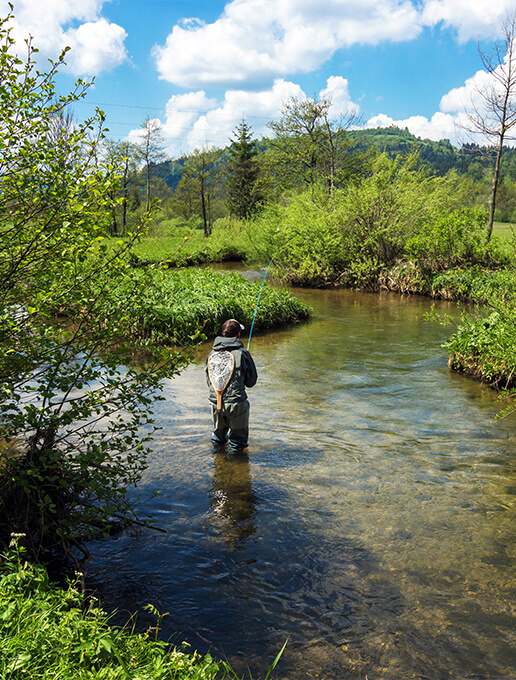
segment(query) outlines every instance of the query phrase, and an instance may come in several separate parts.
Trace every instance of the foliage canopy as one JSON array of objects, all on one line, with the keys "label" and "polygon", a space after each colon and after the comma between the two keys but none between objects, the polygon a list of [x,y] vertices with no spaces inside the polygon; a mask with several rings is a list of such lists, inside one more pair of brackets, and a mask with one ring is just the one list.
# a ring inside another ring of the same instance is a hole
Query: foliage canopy
[{"label": "foliage canopy", "polygon": [[[149,349],[149,365],[145,371],[121,367],[130,360],[128,302],[135,302],[149,281],[140,279],[127,286],[129,267],[126,256],[130,241],[108,250],[102,242],[117,203],[118,169],[99,163],[98,144],[103,135],[103,112],[56,135],[67,107],[82,96],[89,84],[79,80],[72,94],[57,96],[54,79],[65,53],[44,74],[35,67],[35,49],[28,40],[26,60],[15,55],[9,16],[0,22],[0,254],[0,434],[2,475],[0,479],[0,543],[14,530],[24,532],[34,554],[47,550],[63,551],[93,532],[106,531],[113,518],[129,518],[132,509],[124,496],[128,485],[136,483],[145,464],[146,445],[152,430],[151,402],[158,398],[161,377],[175,373],[186,358]],[[125,296],[115,305],[107,295],[124,281]]]}]

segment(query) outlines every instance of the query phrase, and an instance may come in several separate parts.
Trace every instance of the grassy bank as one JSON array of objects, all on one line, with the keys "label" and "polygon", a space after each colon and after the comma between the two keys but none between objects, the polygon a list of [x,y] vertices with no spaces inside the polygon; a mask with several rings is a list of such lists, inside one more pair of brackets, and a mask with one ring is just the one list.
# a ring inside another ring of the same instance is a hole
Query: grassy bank
[{"label": "grassy bank", "polygon": [[[122,286],[111,293],[111,303],[116,307],[123,298],[129,301],[125,311],[130,320],[130,328],[133,336],[155,343],[170,344],[184,343],[201,331],[206,337],[213,337],[219,333],[221,324],[228,318],[237,318],[249,329],[251,325],[262,282],[250,282],[240,274],[215,272],[209,269],[189,268],[170,272],[159,269],[149,270],[134,270],[128,279],[127,286],[132,288],[136,283],[142,291],[138,297],[126,295]],[[312,313],[310,307],[297,299],[287,291],[265,285],[262,290],[254,327],[256,331],[292,324],[308,319]]]},{"label": "grassy bank", "polygon": [[50,582],[45,568],[24,562],[18,548],[2,558],[0,565],[0,607],[2,623],[0,630],[0,677],[4,680],[18,680],[23,677],[44,680],[157,680],[174,678],[178,680],[213,680],[234,675],[227,664],[214,661],[209,655],[202,657],[195,652],[189,653],[186,647],[171,647],[158,639],[158,627],[140,634],[111,627],[107,616],[94,601],[85,601],[76,584],[64,589]]},{"label": "grassy bank", "polygon": [[516,269],[513,265],[491,270],[478,266],[451,269],[431,274],[424,274],[411,264],[405,263],[393,269],[388,276],[389,288],[398,292],[421,294],[432,297],[476,304],[475,313],[463,313],[461,323],[445,345],[449,353],[449,366],[453,369],[467,374],[500,389],[510,389],[516,387]]},{"label": "grassy bank", "polygon": [[487,316],[472,318],[464,314],[461,325],[446,344],[450,356],[449,361],[450,367],[488,383],[499,389],[510,389],[516,387],[516,311],[514,306],[507,310],[493,312]]},{"label": "grassy bank", "polygon": [[206,238],[201,230],[181,227],[174,229],[166,235],[147,236],[134,245],[131,250],[131,255],[135,264],[143,265],[160,262],[172,268],[212,262],[239,261],[249,259],[250,251],[249,242],[240,222],[228,218],[217,220],[210,237]]}]

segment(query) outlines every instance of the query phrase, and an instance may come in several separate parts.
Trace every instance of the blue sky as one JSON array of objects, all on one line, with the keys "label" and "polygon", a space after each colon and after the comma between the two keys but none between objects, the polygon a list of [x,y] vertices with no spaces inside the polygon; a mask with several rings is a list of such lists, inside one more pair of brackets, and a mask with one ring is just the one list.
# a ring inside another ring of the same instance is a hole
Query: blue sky
[{"label": "blue sky", "polygon": [[[43,57],[55,57],[63,46],[70,45],[67,68],[58,81],[61,89],[69,89],[77,76],[96,78],[84,102],[76,105],[74,114],[83,120],[97,104],[105,111],[111,136],[120,139],[134,139],[145,117],[160,119],[169,156],[174,157],[202,146],[225,146],[237,124],[245,117],[257,137],[267,133],[267,122],[280,116],[282,102],[292,96],[332,96],[334,115],[358,113],[364,126],[406,125],[417,136],[465,141],[456,124],[482,74],[477,42],[487,49],[499,35],[504,13],[515,9],[516,0],[357,0],[156,0],[14,0],[15,16],[14,36],[19,43],[30,32]],[[8,2],[0,1],[6,15]]]}]

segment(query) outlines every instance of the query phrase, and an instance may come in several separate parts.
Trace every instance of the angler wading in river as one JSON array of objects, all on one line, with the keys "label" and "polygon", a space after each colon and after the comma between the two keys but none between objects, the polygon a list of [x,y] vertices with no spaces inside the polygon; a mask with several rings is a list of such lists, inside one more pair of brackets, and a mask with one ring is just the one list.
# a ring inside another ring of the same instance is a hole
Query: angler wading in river
[{"label": "angler wading in river", "polygon": [[241,453],[248,445],[249,419],[249,403],[245,387],[253,387],[257,380],[257,373],[254,361],[248,350],[244,349],[240,336],[244,326],[234,319],[229,319],[222,325],[221,334],[215,338],[212,350],[206,362],[206,372],[207,382],[210,389],[209,398],[211,403],[214,427],[211,440],[215,447],[223,446],[228,442],[228,451],[233,454]]}]

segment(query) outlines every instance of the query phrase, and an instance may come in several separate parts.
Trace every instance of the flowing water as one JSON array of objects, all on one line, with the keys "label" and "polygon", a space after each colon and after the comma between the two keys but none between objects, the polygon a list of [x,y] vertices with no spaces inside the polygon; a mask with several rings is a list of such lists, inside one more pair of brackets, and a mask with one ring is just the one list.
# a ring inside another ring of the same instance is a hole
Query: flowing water
[{"label": "flowing water", "polygon": [[[288,646],[273,676],[278,679],[402,678],[516,678],[516,545],[516,417],[491,423],[501,405],[490,388],[448,370],[446,352],[439,346],[452,331],[423,319],[433,303],[423,298],[363,294],[350,291],[299,290],[294,293],[315,307],[311,323],[279,332],[253,336],[250,348],[258,367],[259,381],[249,393],[251,404],[251,436],[248,457],[230,460],[210,450],[210,416],[203,364],[210,347],[205,347],[196,364],[165,385],[166,400],[157,406],[157,420],[161,428],[140,493],[146,501],[142,508],[166,533],[148,530],[90,544],[94,559],[88,570],[89,586],[96,588],[104,607],[121,609],[116,620],[125,621],[137,609],[142,628],[154,621],[143,609],[148,602],[166,614],[160,636],[228,659],[237,671],[261,678],[286,639]],[[452,304],[435,303],[438,311],[458,314]]]}]

